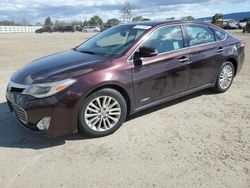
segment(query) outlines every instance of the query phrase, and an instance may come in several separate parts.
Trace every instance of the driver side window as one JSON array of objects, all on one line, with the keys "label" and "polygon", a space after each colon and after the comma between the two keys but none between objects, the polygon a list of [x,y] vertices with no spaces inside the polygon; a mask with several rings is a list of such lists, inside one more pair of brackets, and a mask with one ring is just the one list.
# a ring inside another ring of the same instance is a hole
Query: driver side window
[{"label": "driver side window", "polygon": [[142,45],[141,47],[149,47],[153,48],[157,50],[159,54],[184,48],[183,36],[182,33],[181,26],[177,25],[173,25],[175,26],[167,26],[159,29],[153,32],[149,37]]}]

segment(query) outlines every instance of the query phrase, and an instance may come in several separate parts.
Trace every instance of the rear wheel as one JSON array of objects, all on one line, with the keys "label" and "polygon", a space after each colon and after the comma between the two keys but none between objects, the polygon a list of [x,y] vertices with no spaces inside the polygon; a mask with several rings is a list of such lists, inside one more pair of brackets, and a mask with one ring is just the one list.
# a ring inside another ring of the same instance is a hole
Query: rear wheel
[{"label": "rear wheel", "polygon": [[113,89],[106,88],[98,91],[92,94],[84,100],[83,105],[79,114],[78,121],[79,119],[79,130],[88,136],[95,137],[99,137],[108,135],[114,133],[122,124],[125,121],[127,113],[127,107],[126,102],[122,95],[117,91]]},{"label": "rear wheel", "polygon": [[215,86],[212,88],[217,92],[222,93],[228,90],[232,84],[234,77],[235,73],[235,69],[233,64],[230,62],[225,62],[221,67],[218,75],[216,81]]}]

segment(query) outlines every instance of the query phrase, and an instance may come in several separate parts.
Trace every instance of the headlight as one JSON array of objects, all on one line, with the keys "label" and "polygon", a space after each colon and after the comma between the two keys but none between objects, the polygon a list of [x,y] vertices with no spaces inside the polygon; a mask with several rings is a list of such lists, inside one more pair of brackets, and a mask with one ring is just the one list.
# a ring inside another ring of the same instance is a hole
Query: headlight
[{"label": "headlight", "polygon": [[40,98],[47,97],[55,94],[65,89],[77,81],[73,79],[67,79],[57,82],[46,83],[38,84],[34,84],[27,87],[22,93],[24,94],[31,95],[35,97]]}]

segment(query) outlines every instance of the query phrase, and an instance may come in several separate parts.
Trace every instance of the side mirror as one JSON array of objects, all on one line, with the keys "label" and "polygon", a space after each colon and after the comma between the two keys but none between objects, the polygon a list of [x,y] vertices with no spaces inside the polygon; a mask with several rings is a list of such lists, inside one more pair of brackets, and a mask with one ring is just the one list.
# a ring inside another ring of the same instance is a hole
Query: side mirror
[{"label": "side mirror", "polygon": [[139,56],[141,58],[146,57],[150,57],[157,56],[158,54],[158,53],[157,49],[150,47],[140,47],[138,52],[136,52],[137,54],[136,53],[137,58]]}]

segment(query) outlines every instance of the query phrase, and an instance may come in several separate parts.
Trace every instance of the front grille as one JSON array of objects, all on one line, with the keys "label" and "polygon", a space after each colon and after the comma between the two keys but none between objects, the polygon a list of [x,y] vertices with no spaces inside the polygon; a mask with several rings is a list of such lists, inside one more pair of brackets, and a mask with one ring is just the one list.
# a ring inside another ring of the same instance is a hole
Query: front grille
[{"label": "front grille", "polygon": [[11,103],[11,105],[15,113],[17,118],[24,124],[27,124],[27,115],[24,109],[21,107],[13,103]]},{"label": "front grille", "polygon": [[18,84],[11,81],[10,81],[7,88],[7,92],[21,93],[29,86],[26,85]]},{"label": "front grille", "polygon": [[10,90],[10,92],[21,93],[25,90],[25,88],[21,88],[11,87]]}]

